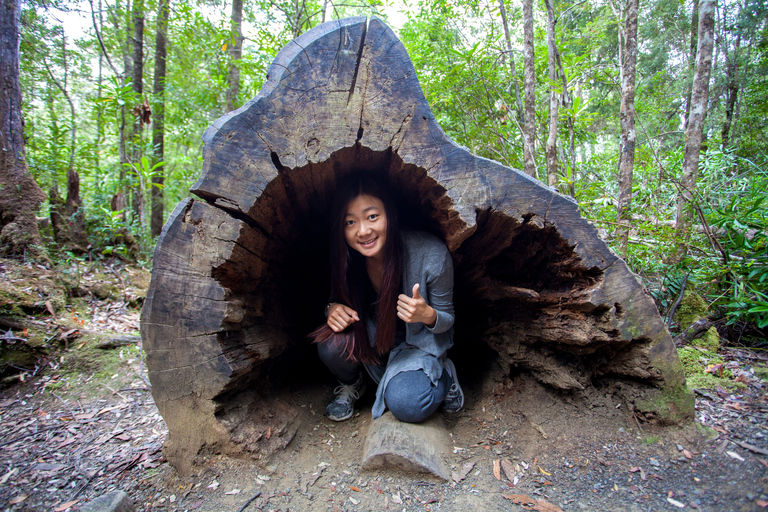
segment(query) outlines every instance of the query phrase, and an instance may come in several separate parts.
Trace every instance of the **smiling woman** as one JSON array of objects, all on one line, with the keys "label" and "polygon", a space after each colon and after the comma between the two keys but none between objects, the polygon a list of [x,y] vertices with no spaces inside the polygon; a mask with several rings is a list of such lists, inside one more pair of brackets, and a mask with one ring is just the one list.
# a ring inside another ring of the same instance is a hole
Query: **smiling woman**
[{"label": "smiling woman", "polygon": [[373,406],[373,418],[378,419],[387,407],[400,421],[422,422],[442,405],[445,412],[457,412],[463,406],[464,396],[457,379],[455,367],[447,357],[447,350],[453,345],[453,265],[449,251],[438,238],[423,232],[400,231],[397,209],[387,188],[371,177],[371,173],[350,175],[340,184],[334,198],[331,231],[331,253],[332,285],[331,303],[326,307],[327,327],[339,335],[331,335],[324,327],[315,332],[321,360],[339,381],[335,397],[327,409],[328,418],[341,422],[353,416],[355,402],[364,392],[366,387],[362,371],[363,367],[377,387],[376,400]]}]

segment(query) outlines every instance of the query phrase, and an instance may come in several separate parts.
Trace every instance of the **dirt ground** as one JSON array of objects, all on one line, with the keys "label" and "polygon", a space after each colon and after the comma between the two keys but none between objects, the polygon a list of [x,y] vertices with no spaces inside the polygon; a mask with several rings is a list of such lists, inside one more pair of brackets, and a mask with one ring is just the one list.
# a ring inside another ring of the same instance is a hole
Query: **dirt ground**
[{"label": "dirt ground", "polygon": [[[333,423],[323,416],[334,382],[320,375],[309,375],[285,391],[284,399],[300,411],[300,428],[287,447],[267,459],[232,459],[216,453],[203,456],[194,476],[180,477],[162,457],[161,446],[168,432],[152,400],[140,351],[135,344],[106,350],[94,348],[114,333],[134,333],[139,312],[126,301],[89,299],[79,314],[81,333],[42,358],[35,367],[0,392],[0,504],[10,511],[73,510],[114,488],[127,492],[138,510],[203,511],[271,511],[446,511],[487,510],[640,511],[688,509],[711,511],[753,511],[768,508],[768,387],[749,368],[766,364],[765,357],[745,350],[729,350],[728,360],[737,362],[747,384],[743,391],[703,390],[697,394],[696,422],[664,428],[638,422],[622,399],[631,383],[613,382],[578,393],[562,393],[546,388],[525,374],[511,377],[499,367],[463,380],[468,404],[460,414],[446,418],[454,449],[445,456],[455,474],[453,482],[394,470],[364,471],[360,465],[365,437],[371,421],[372,392],[358,403],[358,413],[347,422]],[[7,267],[0,267],[0,280],[14,280]]]}]

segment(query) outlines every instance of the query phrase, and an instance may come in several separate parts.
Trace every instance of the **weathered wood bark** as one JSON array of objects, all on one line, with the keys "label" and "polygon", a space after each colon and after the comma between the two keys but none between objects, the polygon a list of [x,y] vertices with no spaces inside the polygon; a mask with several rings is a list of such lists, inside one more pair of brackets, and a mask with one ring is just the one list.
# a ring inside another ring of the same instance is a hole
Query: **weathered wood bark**
[{"label": "weathered wood bark", "polygon": [[21,6],[20,0],[3,0],[0,4],[0,92],[2,96],[0,103],[0,254],[28,254],[36,256],[43,256],[36,218],[36,212],[46,197],[28,171],[24,150],[24,138],[21,105],[21,91],[19,83],[19,37]]},{"label": "weathered wood bark", "polygon": [[619,199],[617,207],[617,232],[620,243],[621,256],[626,256],[629,233],[630,212],[632,196],[633,170],[634,163],[636,135],[635,126],[635,104],[634,106],[637,46],[638,10],[639,4],[638,0],[627,0],[624,27],[624,41],[622,57],[622,89],[620,111],[621,134],[619,168]]},{"label": "weathered wood bark", "polygon": [[[578,390],[591,386],[594,378],[627,378],[651,394],[683,389],[684,378],[672,341],[653,303],[629,269],[599,239],[594,227],[579,216],[576,203],[520,172],[473,155],[446,137],[431,113],[405,49],[387,26],[377,19],[354,18],[324,23],[288,44],[277,57],[257,98],[218,120],[205,133],[203,172],[191,191],[201,198],[181,201],[166,224],[155,252],[153,277],[142,315],[142,334],[155,401],[170,430],[164,454],[183,473],[203,446],[210,450],[266,452],[289,441],[296,417],[287,401],[275,400],[272,386],[286,371],[286,362],[311,351],[305,334],[324,321],[323,310],[328,291],[328,209],[337,179],[355,168],[386,176],[397,200],[401,220],[411,227],[429,230],[443,237],[454,256],[456,272],[457,351],[470,357],[486,346],[503,365],[514,366],[561,390]],[[669,401],[656,410],[662,416],[670,414]],[[683,404],[682,415],[692,412]]]}]

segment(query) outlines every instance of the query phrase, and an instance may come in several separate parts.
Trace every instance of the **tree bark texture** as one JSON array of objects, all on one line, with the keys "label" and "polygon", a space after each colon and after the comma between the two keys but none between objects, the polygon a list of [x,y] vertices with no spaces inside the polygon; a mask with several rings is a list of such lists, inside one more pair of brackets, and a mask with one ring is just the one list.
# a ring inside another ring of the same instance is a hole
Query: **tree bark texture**
[{"label": "tree bark texture", "polygon": [[557,91],[557,79],[556,54],[557,50],[555,38],[555,22],[554,9],[552,0],[545,0],[547,15],[548,72],[549,86],[550,91],[548,133],[545,150],[546,154],[547,180],[549,186],[556,187],[558,180],[558,160],[556,144],[557,140],[557,130],[559,103]]},{"label": "tree bark texture", "polygon": [[621,135],[619,169],[619,198],[617,208],[618,237],[620,241],[620,250],[623,257],[626,255],[630,224],[633,176],[636,137],[635,122],[635,106],[634,102],[637,49],[638,10],[639,4],[638,0],[627,0],[624,27],[624,38],[622,68],[622,90],[620,112]]},{"label": "tree bark texture", "polygon": [[24,150],[23,122],[21,108],[21,91],[19,81],[19,36],[21,9],[21,2],[17,0],[1,0],[0,5],[0,92],[2,96],[0,103],[0,254],[29,254],[36,257],[43,255],[35,214],[46,197],[28,171]]},{"label": "tree bark texture", "polygon": [[[699,160],[702,144],[703,130],[707,112],[709,92],[709,85],[713,54],[714,38],[714,22],[715,0],[701,0],[699,7],[698,45],[695,71],[692,89],[691,106],[688,125],[685,135],[685,144],[682,168],[681,190],[677,206],[677,214],[676,229],[678,236],[683,240],[687,240],[689,228],[692,216],[692,211],[689,204],[693,199],[698,171]],[[677,251],[678,255],[683,254],[685,245],[681,244]]]},{"label": "tree bark texture", "polygon": [[219,119],[205,132],[203,172],[191,190],[199,199],[182,200],[166,223],[155,251],[153,277],[142,314],[142,334],[154,399],[170,430],[163,452],[180,471],[187,472],[200,449],[261,453],[286,445],[295,429],[295,410],[271,385],[284,374],[301,379],[292,361],[312,352],[305,335],[325,320],[323,313],[329,290],[329,208],[337,180],[354,169],[374,173],[389,181],[404,226],[431,231],[445,240],[455,261],[457,328],[453,357],[462,362],[485,347],[503,365],[514,366],[561,390],[581,390],[600,377],[630,379],[649,393],[681,388],[685,380],[672,341],[653,303],[636,278],[597,236],[596,228],[579,216],[577,204],[521,172],[473,155],[449,139],[434,119],[404,47],[379,19],[351,18],[323,23],[287,45],[276,58],[260,93],[238,110]]},{"label": "tree bark texture", "polygon": [[243,4],[242,0],[233,0],[231,15],[231,29],[229,45],[230,60],[228,74],[228,87],[226,97],[226,112],[230,112],[236,108],[238,103],[240,76],[240,72],[238,66],[238,62],[242,56],[242,46],[243,38],[241,24],[242,26],[242,14]]},{"label": "tree bark texture", "polygon": [[524,115],[523,128],[524,172],[531,177],[536,177],[535,150],[535,75],[534,42],[533,0],[523,0],[523,20],[524,28],[523,48],[524,70]]},{"label": "tree bark texture", "polygon": [[[162,0],[158,11],[155,47],[155,62],[153,92],[155,101],[153,106],[152,129],[152,140],[154,151],[154,163],[162,162],[164,158],[164,123],[165,101],[166,62],[167,54],[167,35],[170,0]],[[156,168],[156,175],[152,177],[151,198],[151,213],[150,226],[152,237],[159,236],[162,229],[164,213],[164,195],[163,191],[164,179],[164,166]]]}]

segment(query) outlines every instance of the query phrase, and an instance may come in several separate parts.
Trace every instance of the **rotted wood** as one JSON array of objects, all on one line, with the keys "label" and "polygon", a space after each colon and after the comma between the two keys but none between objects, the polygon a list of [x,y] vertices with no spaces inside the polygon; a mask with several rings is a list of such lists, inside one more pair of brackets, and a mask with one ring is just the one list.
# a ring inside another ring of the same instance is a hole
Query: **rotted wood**
[{"label": "rotted wood", "polygon": [[631,379],[659,391],[682,388],[684,377],[673,342],[654,304],[625,263],[610,251],[572,200],[524,174],[473,154],[451,141],[434,119],[403,44],[379,19],[352,18],[324,23],[289,43],[276,57],[260,93],[243,107],[220,118],[205,132],[202,174],[190,191],[199,198],[182,200],[168,220],[156,247],[152,280],[143,311],[141,331],[154,398],[169,429],[164,455],[184,474],[201,449],[262,454],[281,442],[268,442],[266,433],[292,422],[296,406],[289,395],[276,400],[269,388],[275,365],[289,356],[308,351],[305,335],[321,322],[328,291],[328,211],[337,180],[353,170],[377,173],[389,181],[404,227],[428,230],[444,238],[453,255],[456,271],[457,351],[483,342],[497,353],[501,363],[518,366],[555,388],[579,390],[602,376]]}]

